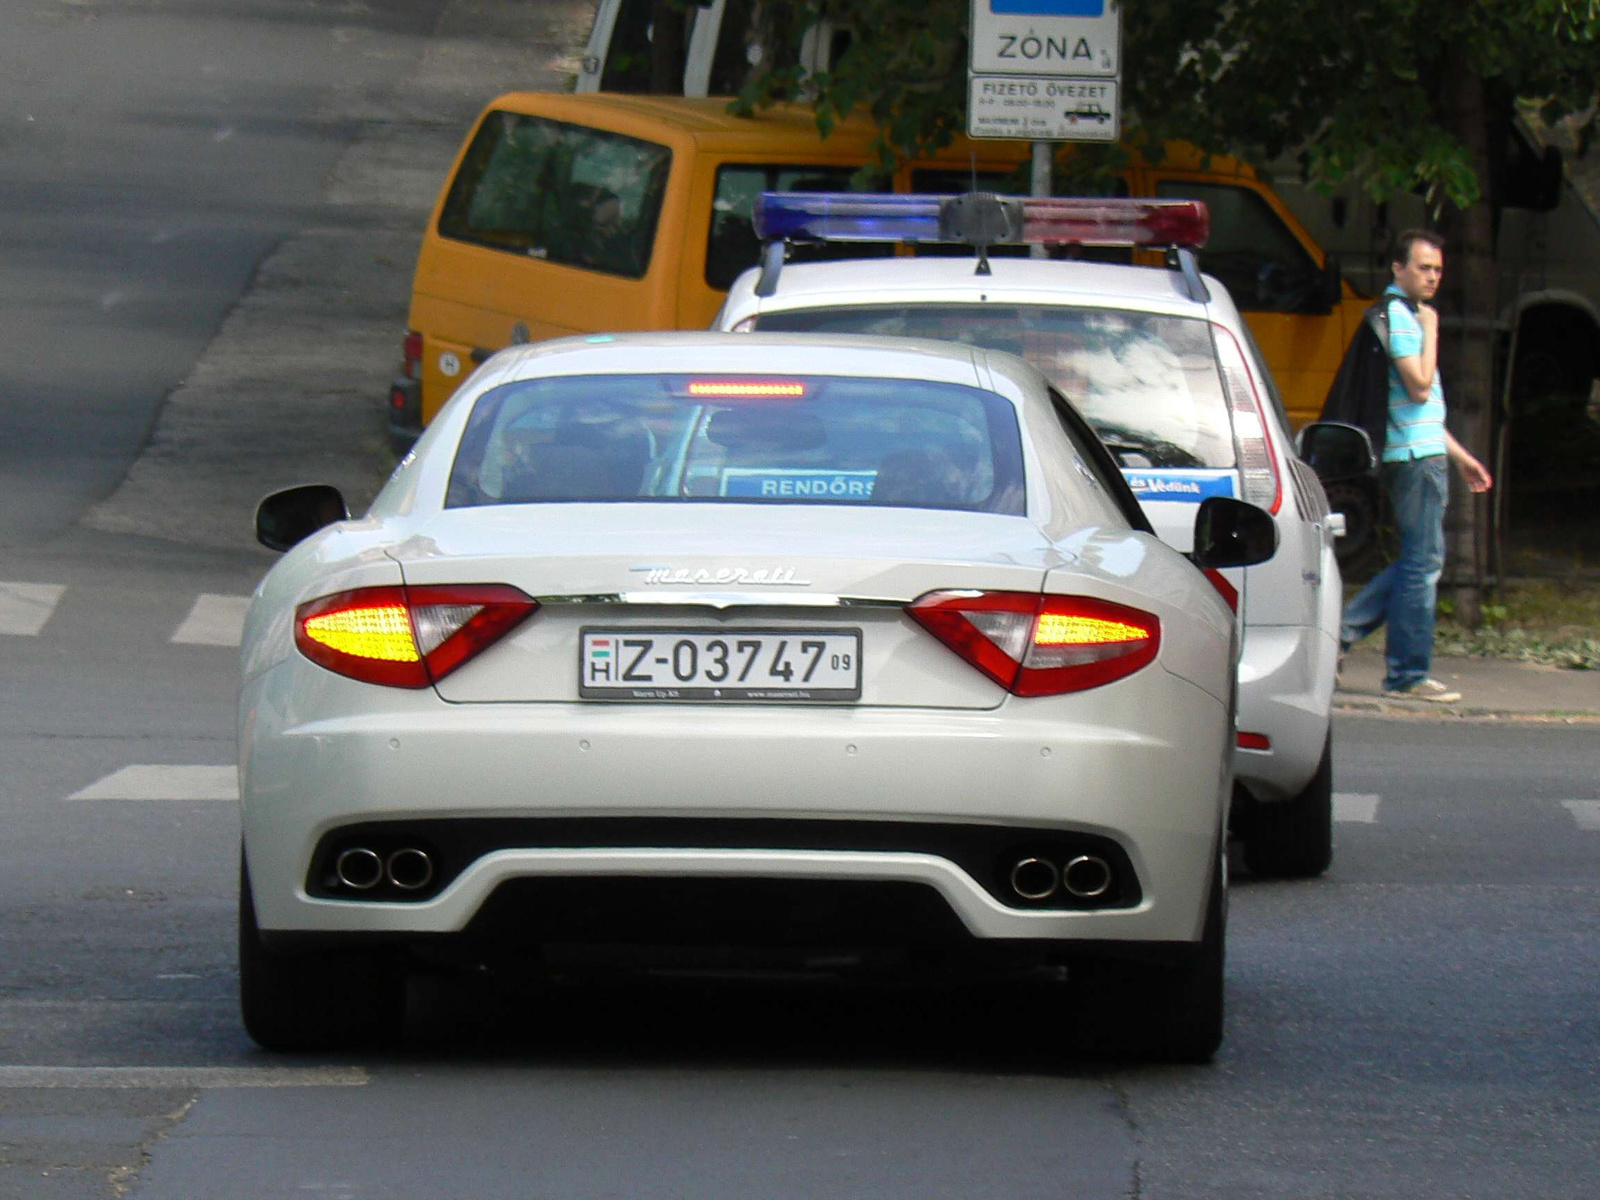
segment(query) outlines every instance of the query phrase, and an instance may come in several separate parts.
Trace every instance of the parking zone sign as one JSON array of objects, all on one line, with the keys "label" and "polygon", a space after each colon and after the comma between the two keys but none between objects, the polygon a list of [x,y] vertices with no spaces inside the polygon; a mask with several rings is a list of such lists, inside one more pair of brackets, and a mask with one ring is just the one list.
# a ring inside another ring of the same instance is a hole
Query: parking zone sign
[{"label": "parking zone sign", "polygon": [[1120,73],[1120,15],[1114,0],[971,0],[971,19],[969,72],[974,75],[1001,74],[1117,77]]}]

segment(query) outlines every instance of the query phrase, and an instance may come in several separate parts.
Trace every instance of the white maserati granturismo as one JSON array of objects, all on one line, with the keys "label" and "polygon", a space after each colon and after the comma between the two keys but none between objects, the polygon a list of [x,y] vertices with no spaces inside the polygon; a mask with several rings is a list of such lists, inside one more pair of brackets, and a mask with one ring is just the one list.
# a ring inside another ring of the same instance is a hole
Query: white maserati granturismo
[{"label": "white maserati granturismo", "polygon": [[362,518],[351,519],[337,490],[315,484],[273,494],[258,510],[257,537],[285,554],[259,585],[245,628],[239,724],[243,842],[239,953],[244,1024],[268,1048],[333,1047],[396,1037],[403,1030],[406,973],[420,963],[561,968],[600,951],[640,963],[771,964],[831,971],[879,957],[1020,972],[1046,966],[1144,1049],[1173,1059],[1206,1060],[1222,1039],[1227,819],[1235,734],[1236,618],[1214,572],[1270,557],[1276,539],[1267,513],[1227,497],[1200,504],[1188,556],[1157,539],[1111,457],[1069,403],[1021,358],[952,344],[862,337],[683,333],[590,337],[508,349],[486,362],[443,410]]}]

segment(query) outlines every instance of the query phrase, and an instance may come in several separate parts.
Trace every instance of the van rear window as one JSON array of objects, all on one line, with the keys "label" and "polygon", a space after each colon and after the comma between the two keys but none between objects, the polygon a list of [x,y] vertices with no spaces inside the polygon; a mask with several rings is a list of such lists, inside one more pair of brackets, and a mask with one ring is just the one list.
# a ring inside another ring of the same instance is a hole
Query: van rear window
[{"label": "van rear window", "polygon": [[929,338],[960,342],[1019,355],[1045,374],[1084,416],[1123,468],[1232,468],[1236,462],[1231,423],[1207,323],[1200,319],[1118,310],[1049,305],[931,304],[823,307],[761,313],[756,326],[762,332],[846,333]]},{"label": "van rear window", "polygon": [[507,112],[493,112],[483,121],[448,192],[439,224],[440,235],[517,254],[633,278],[642,277],[648,269],[671,160],[669,147],[583,126]]},{"label": "van rear window", "polygon": [[961,385],[904,379],[813,376],[766,378],[647,374],[542,378],[495,387],[477,400],[461,441],[448,486],[446,507],[585,501],[715,502],[893,506],[1021,514],[1025,512],[1020,432],[1013,404],[995,393]]}]

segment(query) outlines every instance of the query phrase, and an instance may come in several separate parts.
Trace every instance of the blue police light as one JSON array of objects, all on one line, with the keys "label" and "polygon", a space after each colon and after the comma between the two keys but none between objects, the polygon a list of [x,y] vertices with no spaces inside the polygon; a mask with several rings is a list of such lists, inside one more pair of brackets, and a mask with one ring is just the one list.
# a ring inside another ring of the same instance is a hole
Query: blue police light
[{"label": "blue police light", "polygon": [[753,227],[762,241],[940,241],[941,196],[903,194],[843,193],[794,193],[764,192],[758,197],[753,210]]},{"label": "blue police light", "polygon": [[1010,244],[1200,247],[1208,240],[1209,218],[1207,207],[1198,201],[1137,198],[1021,197],[978,193],[949,195],[762,192],[752,213],[755,231],[763,241],[944,242],[980,247]]}]

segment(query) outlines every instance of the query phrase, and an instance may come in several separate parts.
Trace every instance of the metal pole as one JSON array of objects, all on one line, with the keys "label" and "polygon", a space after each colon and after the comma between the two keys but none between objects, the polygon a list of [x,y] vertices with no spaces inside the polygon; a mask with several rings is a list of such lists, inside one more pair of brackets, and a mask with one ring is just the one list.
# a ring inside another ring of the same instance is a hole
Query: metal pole
[{"label": "metal pole", "polygon": [[[1031,195],[1038,197],[1049,196],[1052,191],[1053,143],[1035,140],[1032,144],[1031,175]],[[1047,248],[1040,244],[1032,244],[1030,248],[1030,258],[1047,258]]]}]

